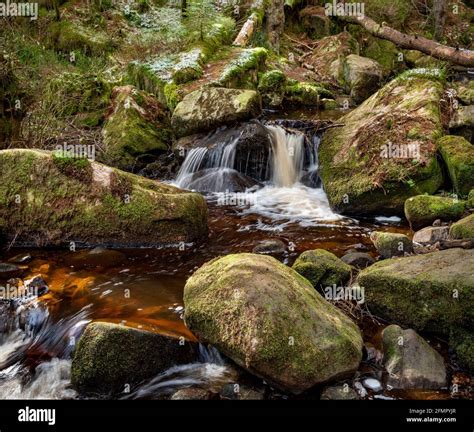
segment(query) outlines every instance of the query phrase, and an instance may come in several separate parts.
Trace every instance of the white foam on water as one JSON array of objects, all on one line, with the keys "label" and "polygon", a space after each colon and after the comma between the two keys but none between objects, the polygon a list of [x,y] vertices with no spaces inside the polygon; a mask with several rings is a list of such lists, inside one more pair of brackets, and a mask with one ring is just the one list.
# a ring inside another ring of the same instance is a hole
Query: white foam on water
[{"label": "white foam on water", "polygon": [[63,359],[54,358],[37,366],[34,377],[27,383],[23,384],[20,377],[20,369],[18,365],[14,365],[0,372],[0,399],[71,399],[75,397],[76,393],[70,386],[70,381],[71,361]]}]

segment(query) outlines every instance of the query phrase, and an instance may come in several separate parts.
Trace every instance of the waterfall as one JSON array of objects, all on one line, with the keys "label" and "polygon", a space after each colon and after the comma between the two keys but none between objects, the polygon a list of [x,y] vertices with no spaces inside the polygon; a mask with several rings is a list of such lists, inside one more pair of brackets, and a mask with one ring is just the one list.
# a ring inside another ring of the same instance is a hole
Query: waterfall
[{"label": "waterfall", "polygon": [[192,189],[205,192],[217,192],[228,189],[234,177],[239,177],[239,173],[234,168],[235,157],[238,137],[229,143],[224,142],[211,149],[204,147],[195,148],[190,150],[183,164],[178,173],[176,181],[176,185],[182,188],[188,189]]},{"label": "waterfall", "polygon": [[[267,132],[269,139],[269,152],[271,156],[268,162],[270,175],[266,174],[266,178],[253,179],[246,175],[249,167],[250,151],[245,154],[246,163],[242,166],[236,163],[236,157],[240,136],[234,137],[230,140],[220,142],[211,147],[199,147],[191,149],[188,153],[178,173],[175,183],[178,187],[195,190],[202,192],[232,192],[246,189],[253,186],[259,181],[269,181],[274,185],[280,187],[290,187],[301,180],[306,171],[304,169],[306,165],[314,168],[315,148],[308,148],[304,134],[296,132],[292,133],[279,126],[263,126]],[[236,164],[242,171],[237,171]]]},{"label": "waterfall", "polygon": [[266,126],[271,135],[272,147],[272,183],[278,187],[289,187],[295,184],[301,177],[303,171],[305,151],[304,153],[305,136],[302,134],[288,134],[282,127],[276,126]]}]

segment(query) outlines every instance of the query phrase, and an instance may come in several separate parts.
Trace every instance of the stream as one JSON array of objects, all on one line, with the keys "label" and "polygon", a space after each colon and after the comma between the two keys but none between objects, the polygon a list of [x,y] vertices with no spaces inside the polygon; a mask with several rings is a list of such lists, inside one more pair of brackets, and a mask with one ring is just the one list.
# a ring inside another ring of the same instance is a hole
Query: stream
[{"label": "stream", "polygon": [[[322,248],[341,256],[351,248],[375,254],[369,235],[373,229],[410,234],[409,227],[397,217],[382,217],[367,219],[346,218],[332,212],[317,177],[317,147],[320,137],[316,135],[308,141],[303,134],[290,134],[278,126],[266,126],[272,138],[271,155],[259,181],[252,185],[246,185],[246,171],[256,171],[250,166],[238,171],[234,169],[236,158],[236,141],[209,149],[201,147],[189,151],[173,184],[202,192],[207,199],[209,211],[209,238],[201,245],[175,245],[153,249],[115,250],[99,248],[74,251],[54,249],[12,249],[1,257],[2,261],[15,261],[20,256],[32,256],[28,263],[22,264],[24,280],[41,273],[50,290],[28,308],[25,326],[18,317],[8,331],[0,335],[0,398],[62,399],[81,398],[70,386],[71,353],[85,326],[92,320],[102,320],[195,340],[183,322],[183,289],[188,277],[205,262],[217,256],[233,253],[250,252],[262,240],[279,239],[286,245],[286,251],[276,257],[289,266],[305,250]],[[200,345],[200,355],[195,363],[174,367],[136,388],[123,398],[167,398],[178,389],[195,385],[217,393],[224,384],[239,382],[265,391],[265,398],[293,398],[270,388],[260,380],[239,370],[213,348]],[[363,383],[370,377],[383,382],[380,355],[382,322],[367,317],[359,324],[363,330],[367,351],[354,379],[360,395],[365,398],[445,399],[452,397],[448,391],[411,392],[375,391]],[[452,381],[461,382],[470,379],[452,363],[445,342],[427,336],[427,340],[447,358]],[[301,397],[318,398],[320,390],[316,389]],[[246,186],[243,191],[238,190],[243,182]]]}]

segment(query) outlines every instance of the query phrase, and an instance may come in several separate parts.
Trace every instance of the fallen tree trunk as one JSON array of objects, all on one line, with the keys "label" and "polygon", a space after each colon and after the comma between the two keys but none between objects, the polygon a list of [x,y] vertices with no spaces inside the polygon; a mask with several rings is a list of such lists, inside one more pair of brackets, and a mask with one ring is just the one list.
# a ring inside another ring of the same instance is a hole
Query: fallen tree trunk
[{"label": "fallen tree trunk", "polygon": [[474,66],[474,51],[447,46],[431,40],[418,36],[407,35],[388,26],[379,24],[367,17],[343,16],[337,18],[346,22],[358,24],[374,36],[391,41],[401,48],[417,50],[435,58],[468,67]]},{"label": "fallen tree trunk", "polygon": [[261,0],[257,0],[252,4],[250,16],[244,24],[239,33],[235,39],[233,43],[234,46],[245,47],[249,44],[259,25],[259,21],[261,21],[261,17],[264,13],[264,2]]}]

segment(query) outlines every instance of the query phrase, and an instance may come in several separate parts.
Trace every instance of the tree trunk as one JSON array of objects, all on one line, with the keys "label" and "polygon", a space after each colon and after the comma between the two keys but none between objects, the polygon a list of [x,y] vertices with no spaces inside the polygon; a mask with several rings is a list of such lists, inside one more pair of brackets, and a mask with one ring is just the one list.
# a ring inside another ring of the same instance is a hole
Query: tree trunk
[{"label": "tree trunk", "polygon": [[373,35],[380,38],[388,40],[392,42],[401,48],[417,50],[440,60],[447,61],[464,66],[469,67],[474,66],[474,51],[470,50],[456,48],[440,44],[440,43],[418,36],[411,36],[400,32],[388,26],[379,24],[367,17],[360,18],[349,16],[341,16],[337,18],[347,22],[354,23],[360,25]]},{"label": "tree trunk", "polygon": [[181,14],[182,18],[186,18],[187,14],[187,0],[181,0]]},{"label": "tree trunk", "polygon": [[252,5],[251,9],[251,13],[249,17],[241,29],[239,33],[235,39],[233,45],[242,47],[246,47],[250,42],[256,31],[259,25],[259,14],[264,15],[264,4],[262,0],[255,0]]},{"label": "tree trunk", "polygon": [[267,27],[268,41],[270,46],[277,52],[279,52],[280,44],[280,35],[284,32],[285,19],[285,15],[284,10],[285,0],[274,0],[269,2],[266,10],[267,23]]},{"label": "tree trunk", "polygon": [[434,29],[434,39],[437,41],[441,40],[442,36],[443,36],[446,17],[446,0],[433,0],[433,7]]}]

